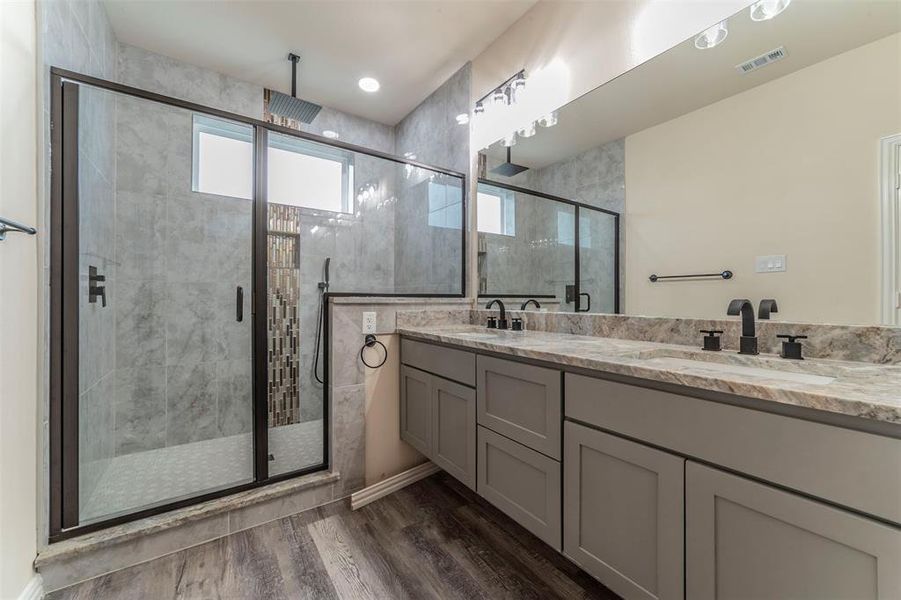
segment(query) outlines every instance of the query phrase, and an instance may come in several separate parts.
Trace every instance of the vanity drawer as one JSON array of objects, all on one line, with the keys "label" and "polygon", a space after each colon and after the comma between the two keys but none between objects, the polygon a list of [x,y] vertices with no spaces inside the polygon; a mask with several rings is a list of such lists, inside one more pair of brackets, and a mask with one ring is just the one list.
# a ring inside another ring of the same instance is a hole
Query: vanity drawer
[{"label": "vanity drawer", "polygon": [[517,522],[557,550],[561,550],[561,468],[560,463],[486,428],[478,426],[478,445],[477,492]]},{"label": "vanity drawer", "polygon": [[665,448],[843,505],[897,523],[901,523],[901,440],[839,427],[672,393],[573,374],[566,374],[566,417]]},{"label": "vanity drawer", "polygon": [[480,355],[477,359],[477,411],[478,423],[559,461],[561,454],[561,373],[556,370]]},{"label": "vanity drawer", "polygon": [[476,363],[475,354],[443,346],[434,345],[404,338],[401,342],[401,359],[403,363],[433,374],[474,387]]}]

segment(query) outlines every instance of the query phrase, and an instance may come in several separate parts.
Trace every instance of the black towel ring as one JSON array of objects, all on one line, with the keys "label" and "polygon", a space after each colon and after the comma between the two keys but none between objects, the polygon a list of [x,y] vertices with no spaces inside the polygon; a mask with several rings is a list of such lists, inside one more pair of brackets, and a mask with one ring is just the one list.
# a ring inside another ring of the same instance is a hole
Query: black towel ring
[{"label": "black towel ring", "polygon": [[[383,343],[377,339],[375,335],[371,334],[367,334],[364,339],[364,344],[360,350],[360,359],[367,368],[376,369],[384,365],[388,357],[388,353],[387,349]],[[384,352],[384,356],[381,361],[376,365],[372,365],[367,362],[364,357],[364,352],[366,348],[374,347],[376,344],[380,345]]]}]

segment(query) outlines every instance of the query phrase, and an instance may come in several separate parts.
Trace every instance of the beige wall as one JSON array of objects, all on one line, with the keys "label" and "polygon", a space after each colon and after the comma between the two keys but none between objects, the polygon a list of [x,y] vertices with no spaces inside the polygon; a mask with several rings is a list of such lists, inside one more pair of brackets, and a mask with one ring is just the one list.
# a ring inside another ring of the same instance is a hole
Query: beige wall
[{"label": "beige wall", "polygon": [[[37,400],[38,282],[38,243],[35,237],[12,233],[0,245],[0,359],[0,404],[0,598],[16,598],[32,578],[32,562],[36,553],[37,527]],[[0,215],[28,224],[37,223],[36,166],[36,78],[35,4],[30,0],[0,2],[0,80],[3,88],[0,101]]]},{"label": "beige wall", "polygon": [[[529,86],[538,87],[540,97],[531,109],[531,119],[555,109],[625,72],[750,4],[750,0],[616,0],[561,2],[543,0],[539,2],[480,54],[472,63],[472,93],[475,100],[524,67],[530,76]],[[491,120],[500,130],[475,128],[473,134],[475,150],[503,136],[506,124],[499,120]]]},{"label": "beige wall", "polygon": [[366,398],[365,403],[365,485],[369,486],[425,462],[425,458],[411,446],[400,439],[399,384],[400,345],[399,336],[395,335],[378,336],[388,349],[388,359],[384,367],[376,370],[367,370],[365,377]]},{"label": "beige wall", "polygon": [[[626,312],[631,314],[702,317],[722,317],[731,297],[775,297],[779,302],[779,319],[847,324],[874,324],[880,320],[880,202],[878,184],[880,137],[901,132],[901,33],[814,65],[626,138]],[[647,278],[651,273],[672,274],[729,268],[735,272],[734,280],[650,284]],[[786,254],[787,272],[755,274],[755,256]]]}]

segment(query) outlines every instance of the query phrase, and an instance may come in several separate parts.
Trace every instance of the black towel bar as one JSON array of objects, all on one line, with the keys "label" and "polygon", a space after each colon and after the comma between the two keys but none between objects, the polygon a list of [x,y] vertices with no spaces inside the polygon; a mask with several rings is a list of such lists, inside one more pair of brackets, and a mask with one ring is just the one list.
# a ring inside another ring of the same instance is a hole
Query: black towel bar
[{"label": "black towel bar", "polygon": [[718,273],[690,274],[684,275],[680,275],[658,276],[657,274],[653,274],[648,278],[652,282],[656,282],[660,280],[667,279],[701,278],[708,277],[715,277],[724,279],[731,279],[733,276],[733,272],[729,270],[725,270]]}]

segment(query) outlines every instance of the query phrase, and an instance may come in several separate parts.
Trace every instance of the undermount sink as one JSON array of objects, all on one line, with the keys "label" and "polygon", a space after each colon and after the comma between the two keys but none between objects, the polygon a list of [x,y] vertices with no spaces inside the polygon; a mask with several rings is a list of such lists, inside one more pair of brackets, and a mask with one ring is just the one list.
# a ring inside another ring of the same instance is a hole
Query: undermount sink
[{"label": "undermount sink", "polygon": [[483,340],[496,339],[501,336],[504,335],[505,331],[497,331],[495,332],[462,332],[453,334],[456,336],[473,339],[479,340]]},{"label": "undermount sink", "polygon": [[751,366],[723,360],[720,356],[713,356],[697,355],[689,358],[672,356],[659,356],[647,358],[643,361],[646,365],[662,368],[689,368],[713,371],[722,374],[732,374],[787,382],[817,385],[828,385],[834,381],[835,377],[820,375],[792,370],[785,370],[768,367],[772,360],[751,358],[749,360],[759,360],[762,366]]}]

